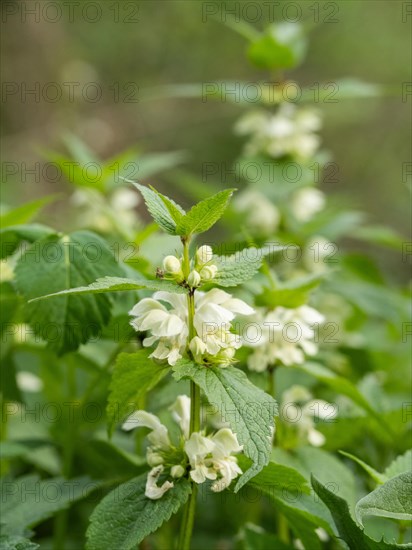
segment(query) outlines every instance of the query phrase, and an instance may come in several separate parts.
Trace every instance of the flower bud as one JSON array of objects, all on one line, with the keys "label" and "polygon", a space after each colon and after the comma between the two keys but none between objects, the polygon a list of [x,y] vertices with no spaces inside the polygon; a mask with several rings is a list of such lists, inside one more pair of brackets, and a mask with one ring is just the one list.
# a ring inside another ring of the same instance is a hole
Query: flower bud
[{"label": "flower bud", "polygon": [[176,275],[181,273],[181,264],[180,260],[176,257],[172,255],[169,255],[164,258],[163,263],[163,267],[164,269],[167,273],[176,274]]},{"label": "flower bud", "polygon": [[202,356],[207,350],[206,344],[203,341],[200,337],[196,336],[190,341],[189,348],[195,358],[198,357]]},{"label": "flower bud", "polygon": [[207,245],[203,245],[197,250],[196,255],[197,260],[198,264],[203,265],[212,260],[213,256],[213,252],[211,247]]},{"label": "flower bud", "polygon": [[187,281],[190,287],[195,287],[199,286],[201,281],[201,277],[197,270],[192,270],[189,275]]},{"label": "flower bud", "polygon": [[184,468],[180,465],[176,465],[171,467],[171,476],[174,478],[179,478],[183,476],[185,472]]},{"label": "flower bud", "polygon": [[147,450],[146,458],[149,465],[149,466],[154,467],[159,465],[163,463],[164,461],[162,456],[158,453],[154,451],[149,447]]},{"label": "flower bud", "polygon": [[216,276],[217,270],[217,266],[213,265],[207,265],[201,269],[200,274],[202,280],[207,281],[211,280]]}]

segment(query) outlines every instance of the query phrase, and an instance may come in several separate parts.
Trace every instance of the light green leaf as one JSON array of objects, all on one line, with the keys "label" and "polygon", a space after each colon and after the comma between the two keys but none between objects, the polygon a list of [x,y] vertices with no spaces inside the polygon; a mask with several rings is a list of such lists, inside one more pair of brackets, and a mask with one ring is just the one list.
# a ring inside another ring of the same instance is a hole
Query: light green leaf
[{"label": "light green leaf", "polygon": [[378,542],[368,537],[352,518],[350,514],[348,505],[346,501],[329,490],[316,479],[316,477],[312,476],[312,485],[315,491],[329,509],[332,515],[340,537],[346,542],[350,549],[363,550],[392,550],[412,548],[412,544],[401,545],[390,543],[383,541]]},{"label": "light green leaf", "polygon": [[231,287],[236,286],[252,278],[257,272],[261,266],[264,256],[285,249],[281,246],[257,249],[256,247],[246,248],[229,256],[213,256],[213,263],[217,266],[218,270],[215,278],[213,282],[222,287]]},{"label": "light green leaf", "polygon": [[149,212],[158,225],[165,231],[170,234],[175,235],[176,233],[176,224],[173,218],[165,204],[157,192],[147,187],[135,182],[122,178],[126,181],[133,184],[141,193],[143,197]]},{"label": "light green leaf", "polygon": [[46,236],[56,234],[56,231],[48,227],[41,224],[25,224],[21,225],[13,225],[0,229],[0,246],[1,248],[0,259],[10,256],[16,249],[21,241],[26,241],[30,243],[40,240],[46,237]]},{"label": "light green leaf", "polygon": [[117,358],[111,381],[107,408],[108,424],[109,434],[112,433],[115,423],[123,420],[127,413],[129,414],[139,407],[139,400],[143,396],[150,390],[169,372],[169,368],[156,364],[148,358],[148,353],[144,350],[140,350],[135,353],[130,354],[126,353],[121,353]]},{"label": "light green leaf", "polygon": [[166,196],[160,193],[155,189],[151,186],[149,187],[159,196],[169,212],[173,219],[176,224],[178,224],[186,213],[182,207],[174,201]]},{"label": "light green leaf", "polygon": [[187,236],[196,233],[201,233],[206,231],[212,227],[222,216],[235,189],[227,189],[216,194],[200,202],[191,208],[187,214],[182,217],[176,228],[176,232],[178,235]]},{"label": "light green leaf", "polygon": [[184,288],[176,284],[159,279],[148,280],[142,279],[136,280],[118,277],[104,277],[98,279],[89,285],[61,291],[54,293],[36,297],[31,299],[30,302],[35,302],[59,296],[71,295],[98,294],[115,292],[120,291],[125,291],[146,289],[153,290],[162,290],[177,293],[187,293]]},{"label": "light green leaf", "polygon": [[26,529],[32,527],[53,516],[56,512],[68,508],[70,504],[85,497],[99,486],[99,482],[94,481],[88,477],[81,477],[68,480],[60,477],[41,480],[37,475],[27,475],[14,480],[4,479],[1,484],[1,489],[3,497],[1,504],[1,521],[5,524],[4,533],[11,535],[23,535]]},{"label": "light green leaf", "polygon": [[410,449],[403,454],[395,458],[391,464],[385,469],[384,474],[388,480],[389,479],[401,473],[407,472],[412,469],[412,451]]},{"label": "light green leaf", "polygon": [[234,367],[225,368],[200,366],[186,360],[182,360],[173,367],[175,379],[189,378],[202,389],[211,405],[216,406],[223,420],[229,422],[241,445],[246,456],[252,460],[253,464],[238,480],[235,487],[235,493],[265,466],[269,461],[272,444],[272,435],[274,431],[274,417],[277,413],[277,404],[273,398],[252,384],[248,379],[245,373]]},{"label": "light green leaf", "polygon": [[174,482],[174,487],[166,492],[161,499],[155,500],[148,499],[145,495],[145,489],[147,474],[143,474],[119,486],[101,501],[92,514],[87,534],[88,541],[86,545],[87,550],[134,550],[142,540],[151,533],[155,531],[177,511],[186,502],[191,491],[191,486],[189,480],[183,479]]},{"label": "light green leaf", "polygon": [[396,519],[401,520],[412,520],[412,471],[408,471],[400,474],[390,479],[360,500],[356,503],[355,511],[357,520],[362,524],[365,515],[371,515]]},{"label": "light green leaf", "polygon": [[0,546],[1,550],[36,550],[40,546],[35,543],[24,537],[20,536],[0,535]]},{"label": "light green leaf", "polygon": [[[37,242],[34,248],[26,251],[19,260],[15,272],[15,280],[18,291],[28,300],[50,293],[54,294],[71,287],[89,283],[106,274],[119,275],[123,272],[105,241],[95,234],[87,231],[80,231],[64,236],[53,235]],[[88,296],[80,298],[75,296],[62,295],[52,301],[48,301],[32,303],[27,306],[28,321],[38,335],[48,342],[49,347],[59,354],[77,349],[80,344],[86,342],[89,338],[98,334],[100,330],[110,319],[111,300],[107,296],[96,297]]]},{"label": "light green leaf", "polygon": [[0,225],[2,229],[12,226],[26,223],[31,219],[45,206],[57,200],[61,196],[58,194],[54,194],[43,197],[27,203],[8,211],[0,216]]},{"label": "light green leaf", "polygon": [[258,68],[273,69],[292,68],[299,64],[302,60],[306,52],[307,46],[307,42],[300,25],[296,23],[282,22],[270,26],[265,34],[252,42],[248,50],[248,57]]},{"label": "light green leaf", "polygon": [[344,451],[339,451],[342,455],[347,457],[359,464],[371,477],[373,479],[378,483],[380,484],[384,483],[387,479],[385,475],[382,474],[377,471],[372,467],[366,463],[364,461],[353,455]]}]

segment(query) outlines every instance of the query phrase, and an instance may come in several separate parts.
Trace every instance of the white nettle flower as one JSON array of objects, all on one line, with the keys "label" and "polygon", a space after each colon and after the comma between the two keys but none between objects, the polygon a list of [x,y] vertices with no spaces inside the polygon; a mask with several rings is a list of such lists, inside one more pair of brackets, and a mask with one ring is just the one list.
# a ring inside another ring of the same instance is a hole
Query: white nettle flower
[{"label": "white nettle flower", "polygon": [[232,453],[236,453],[241,451],[243,447],[239,445],[235,434],[228,428],[223,428],[214,435],[210,437],[206,437],[197,432],[193,433],[185,444],[185,451],[188,457],[191,468],[190,475],[193,481],[197,483],[203,483],[207,479],[215,481],[212,486],[212,491],[219,492],[227,488],[230,484],[242,471],[238,465],[236,457],[232,456]]},{"label": "white nettle flower", "polygon": [[[182,356],[186,347],[189,333],[188,326],[188,317],[186,296],[160,291],[154,294],[152,298],[146,298],[140,301],[129,313],[135,318],[130,322],[137,331],[150,331],[152,335],[144,339],[143,346],[149,347],[157,343],[157,347],[150,356],[160,360],[166,359],[170,365],[174,365]],[[195,306],[194,325],[198,336],[205,345],[203,352],[215,357],[222,349],[232,348],[236,349],[241,346],[240,339],[231,332],[231,322],[237,314],[250,315],[255,311],[244,302],[219,289],[212,289],[206,293],[198,291],[195,295]],[[169,308],[161,302],[168,304]]]},{"label": "white nettle flower", "polygon": [[182,477],[186,473],[185,463],[191,465],[190,476],[195,483],[202,483],[207,479],[215,481],[212,487],[213,491],[220,491],[226,488],[242,472],[237,463],[237,459],[231,454],[240,452],[242,448],[238,443],[236,436],[229,428],[223,428],[213,435],[206,437],[203,433],[195,432],[189,436],[190,426],[190,415],[191,401],[189,397],[181,394],[170,408],[173,418],[179,424],[185,444],[180,443],[180,449],[182,453],[179,464],[170,464],[170,460],[176,461],[176,453],[179,449],[173,446],[169,438],[168,430],[161,422],[157,416],[142,410],[136,411],[123,423],[123,429],[130,430],[139,427],[146,427],[152,430],[147,437],[151,445],[147,449],[146,460],[152,468],[148,475],[145,494],[150,499],[160,499],[166,491],[173,487],[173,482],[166,481],[159,487],[158,481],[166,466],[170,467],[170,477],[176,479]]},{"label": "white nettle flower", "polygon": [[245,345],[254,348],[254,352],[248,357],[248,367],[252,370],[260,372],[279,362],[287,366],[304,362],[305,355],[315,355],[319,348],[314,341],[317,326],[324,322],[324,317],[314,308],[305,305],[294,309],[279,307],[267,313],[261,310],[258,314],[256,321],[259,325],[260,329],[259,333],[260,337],[254,340],[243,339]]},{"label": "white nettle flower", "polygon": [[[321,399],[313,399],[311,394],[305,387],[298,385],[294,385],[283,393],[281,404],[282,408],[288,407],[288,413],[285,417],[286,422],[289,417],[294,418],[291,421],[297,428],[300,438],[305,439],[312,445],[317,447],[322,446],[325,442],[325,436],[315,428],[316,424],[319,420],[333,420],[337,414],[336,407],[332,404]],[[290,409],[291,404],[296,406],[300,410],[295,414],[291,414]]]},{"label": "white nettle flower", "polygon": [[235,209],[240,213],[246,215],[245,224],[257,233],[267,235],[275,232],[279,225],[280,219],[280,213],[276,206],[271,203],[263,194],[258,191],[252,190],[247,190],[238,194],[232,202]]},{"label": "white nettle flower", "polygon": [[288,155],[305,160],[311,158],[316,152],[320,144],[320,137],[314,133],[321,129],[321,120],[319,115],[314,109],[298,107],[291,103],[282,103],[275,114],[264,110],[250,112],[239,120],[235,128],[235,132],[241,135],[251,135],[250,141],[246,145],[246,154],[253,155],[263,152],[275,158]]},{"label": "white nettle flower", "polygon": [[165,492],[174,487],[173,482],[166,481],[160,486],[157,485],[157,482],[164,469],[163,465],[160,465],[153,468],[148,474],[146,484],[145,492],[145,496],[153,500],[159,499],[163,496]]},{"label": "white nettle flower", "polygon": [[314,215],[323,210],[326,200],[325,195],[318,189],[311,187],[305,187],[295,192],[292,198],[291,207],[292,212],[296,219],[302,222],[310,221]]}]

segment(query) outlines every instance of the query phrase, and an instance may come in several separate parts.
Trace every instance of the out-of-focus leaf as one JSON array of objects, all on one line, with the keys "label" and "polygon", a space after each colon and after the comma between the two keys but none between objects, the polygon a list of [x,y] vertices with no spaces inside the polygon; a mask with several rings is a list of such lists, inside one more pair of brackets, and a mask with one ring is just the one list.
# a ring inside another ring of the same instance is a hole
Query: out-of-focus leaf
[{"label": "out-of-focus leaf", "polygon": [[360,500],[356,505],[355,510],[357,520],[362,524],[364,516],[371,515],[396,519],[401,520],[412,520],[412,471],[408,471],[400,474],[390,479]]},{"label": "out-of-focus leaf", "polygon": [[[28,250],[20,258],[15,271],[15,278],[17,289],[28,300],[47,294],[58,292],[71,287],[90,283],[100,276],[109,274],[116,275],[123,275],[123,270],[116,261],[106,242],[97,235],[87,231],[78,231],[69,235],[48,237],[38,242],[34,251]],[[77,349],[80,344],[86,342],[89,338],[98,334],[100,330],[110,319],[111,300],[105,296],[94,297],[90,296],[82,297],[62,295],[53,300],[39,301],[27,305],[27,313],[29,322],[37,334],[47,341],[49,346],[59,354]]]},{"label": "out-of-focus leaf", "polygon": [[265,288],[263,293],[256,297],[256,304],[273,308],[280,306],[288,308],[295,308],[305,304],[308,301],[309,293],[319,285],[324,277],[328,274],[322,273],[291,280],[283,283],[279,283],[275,289],[270,288]]},{"label": "out-of-focus leaf", "polygon": [[146,350],[140,350],[134,353],[122,353],[117,358],[110,386],[110,391],[107,408],[108,424],[109,435],[111,434],[115,423],[122,421],[127,413],[129,414],[139,407],[139,400],[150,390],[170,371],[168,367],[157,365],[148,358],[148,354]]},{"label": "out-of-focus leaf", "polygon": [[412,470],[412,450],[408,450],[403,454],[394,459],[392,463],[385,469],[384,474],[386,477],[388,479],[402,473]]},{"label": "out-of-focus leaf", "polygon": [[32,219],[43,207],[57,200],[61,196],[58,194],[44,196],[43,197],[27,203],[8,211],[0,216],[0,226],[3,230],[8,227],[26,223]]},{"label": "out-of-focus leaf", "polygon": [[347,502],[342,498],[336,495],[323,484],[318,481],[315,476],[312,476],[312,485],[315,491],[329,509],[332,515],[340,536],[347,544],[350,549],[363,550],[389,550],[408,549],[412,548],[412,544],[403,544],[388,543],[383,540],[379,542],[368,537],[352,518],[350,514]]},{"label": "out-of-focus leaf", "polygon": [[30,224],[24,225],[12,225],[0,230],[0,259],[10,256],[16,249],[21,241],[26,241],[30,243],[40,240],[50,235],[57,234],[54,230],[41,224]]},{"label": "out-of-focus leaf", "polygon": [[248,56],[251,62],[260,68],[271,69],[283,69],[295,67],[302,61],[307,49],[307,41],[301,26],[295,23],[282,22],[271,25],[264,35],[253,41],[248,50]]}]

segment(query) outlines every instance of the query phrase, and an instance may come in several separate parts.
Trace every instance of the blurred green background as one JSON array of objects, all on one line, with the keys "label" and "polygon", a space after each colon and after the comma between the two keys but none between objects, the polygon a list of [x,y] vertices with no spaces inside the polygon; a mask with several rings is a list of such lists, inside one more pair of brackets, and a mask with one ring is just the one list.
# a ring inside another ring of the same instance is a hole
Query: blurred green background
[{"label": "blurred green background", "polygon": [[[409,2],[388,1],[302,2],[206,2],[187,0],[146,1],[136,2],[2,2],[2,76],[3,80],[2,121],[3,199],[12,206],[46,193],[69,189],[63,178],[54,183],[41,168],[44,158],[40,151],[49,149],[65,151],[60,138],[68,131],[81,138],[103,159],[136,145],[146,151],[187,150],[187,166],[200,178],[204,162],[225,162],[228,166],[239,154],[241,143],[233,134],[233,124],[244,109],[224,101],[167,98],[144,100],[148,88],[175,83],[213,82],[220,79],[246,81],[267,80],[269,76],[251,66],[245,57],[246,43],[244,38],[221,23],[222,16],[209,16],[220,7],[236,17],[255,20],[256,27],[262,29],[268,22],[296,19],[313,23],[316,9],[321,23],[313,29],[307,60],[300,68],[286,75],[305,86],[349,76],[387,85],[386,97],[340,101],[317,106],[324,112],[323,140],[339,167],[339,182],[322,186],[325,191],[347,195],[355,206],[367,211],[371,221],[389,225],[407,236],[410,222],[410,195],[401,172],[410,158],[410,116],[412,99],[402,102],[402,84],[411,80],[410,27],[412,16],[407,14]],[[151,182],[164,189],[171,185],[162,174]],[[69,96],[69,82],[81,82],[74,97]],[[86,99],[85,94],[95,95],[97,88],[102,94],[96,101]],[[57,91],[62,90],[62,96],[54,100]]]}]

